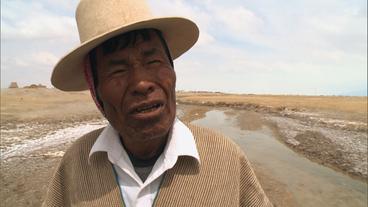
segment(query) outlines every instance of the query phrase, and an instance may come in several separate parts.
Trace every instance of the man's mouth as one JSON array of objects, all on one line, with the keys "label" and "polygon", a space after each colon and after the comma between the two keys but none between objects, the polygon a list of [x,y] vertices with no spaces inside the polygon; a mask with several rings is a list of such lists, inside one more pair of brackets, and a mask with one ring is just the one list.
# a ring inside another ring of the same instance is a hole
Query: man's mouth
[{"label": "man's mouth", "polygon": [[152,112],[162,107],[164,105],[161,103],[156,103],[154,104],[145,105],[135,108],[137,109],[133,110],[133,114],[146,113]]},{"label": "man's mouth", "polygon": [[130,112],[131,118],[135,119],[136,120],[143,120],[147,121],[148,120],[152,120],[158,118],[162,115],[163,112],[165,107],[165,103],[162,101],[151,101],[147,102],[143,102],[136,105],[132,106]]}]

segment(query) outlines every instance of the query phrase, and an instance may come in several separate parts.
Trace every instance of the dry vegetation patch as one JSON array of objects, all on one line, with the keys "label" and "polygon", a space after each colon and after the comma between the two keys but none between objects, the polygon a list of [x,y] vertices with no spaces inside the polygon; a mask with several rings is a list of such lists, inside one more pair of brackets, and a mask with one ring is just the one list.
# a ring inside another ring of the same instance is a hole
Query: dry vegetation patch
[{"label": "dry vegetation patch", "polygon": [[367,97],[357,97],[335,96],[306,96],[284,95],[241,95],[217,93],[204,93],[182,92],[177,94],[178,102],[218,106],[227,106],[254,110],[259,111],[274,112],[278,112],[286,110],[297,111],[322,111],[327,115],[336,118],[336,112],[345,119],[349,120],[367,122]]},{"label": "dry vegetation patch", "polygon": [[22,89],[1,89],[1,124],[7,124],[17,122],[17,123],[33,121],[42,122],[54,122],[72,119],[81,120],[93,118],[97,118],[101,116],[91,98],[88,91],[80,92],[63,92],[57,89],[37,88],[32,88]]}]

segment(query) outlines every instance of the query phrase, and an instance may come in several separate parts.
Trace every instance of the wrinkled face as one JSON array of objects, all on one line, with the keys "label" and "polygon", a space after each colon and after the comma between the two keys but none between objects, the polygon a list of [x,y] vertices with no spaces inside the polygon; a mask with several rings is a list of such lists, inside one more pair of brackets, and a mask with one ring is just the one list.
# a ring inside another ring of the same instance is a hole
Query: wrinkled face
[{"label": "wrinkled face", "polygon": [[97,87],[97,91],[103,104],[105,115],[113,127],[118,130],[123,139],[131,139],[138,142],[165,137],[168,133],[174,122],[176,110],[175,91],[176,76],[173,68],[162,44],[157,34],[151,31],[149,40],[144,40],[139,36],[134,45],[129,45],[125,48],[121,49],[109,54],[103,54],[102,48],[96,48],[97,74],[99,83]]}]

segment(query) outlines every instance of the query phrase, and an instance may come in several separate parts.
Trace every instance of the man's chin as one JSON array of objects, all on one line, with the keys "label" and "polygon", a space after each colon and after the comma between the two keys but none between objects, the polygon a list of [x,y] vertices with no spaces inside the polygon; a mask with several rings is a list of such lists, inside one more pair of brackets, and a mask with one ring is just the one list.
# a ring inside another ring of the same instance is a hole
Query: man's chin
[{"label": "man's chin", "polygon": [[136,137],[135,139],[143,142],[146,141],[152,141],[158,139],[166,138],[170,131],[171,127],[172,126],[167,127],[157,126],[153,126],[155,127],[151,127],[139,130],[140,131],[136,131]]},{"label": "man's chin", "polygon": [[135,119],[126,120],[125,125],[121,126],[120,130],[119,130],[122,135],[124,135],[124,133],[127,137],[128,135],[130,140],[135,140],[139,142],[153,140],[162,138],[167,136],[171,129],[173,125],[175,118],[175,116],[169,116],[165,115],[167,116],[162,116],[155,118],[157,119],[145,120],[133,120]]}]

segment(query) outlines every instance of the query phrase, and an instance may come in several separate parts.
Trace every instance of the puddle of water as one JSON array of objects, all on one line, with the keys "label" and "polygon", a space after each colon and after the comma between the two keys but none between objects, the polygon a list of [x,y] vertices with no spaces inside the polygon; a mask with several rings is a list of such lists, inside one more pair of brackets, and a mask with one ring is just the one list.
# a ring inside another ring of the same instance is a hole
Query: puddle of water
[{"label": "puddle of water", "polygon": [[227,116],[224,112],[215,110],[206,113],[206,117],[192,122],[192,123],[217,130],[234,140],[245,152],[250,161],[259,165],[270,173],[276,179],[287,186],[289,192],[291,192],[299,206],[342,206],[355,206],[353,207],[367,206],[367,184],[353,179],[347,176],[312,162],[289,149],[274,138],[270,129],[264,126],[261,130],[255,131],[249,131],[241,130],[237,125],[235,117],[231,116]]}]

